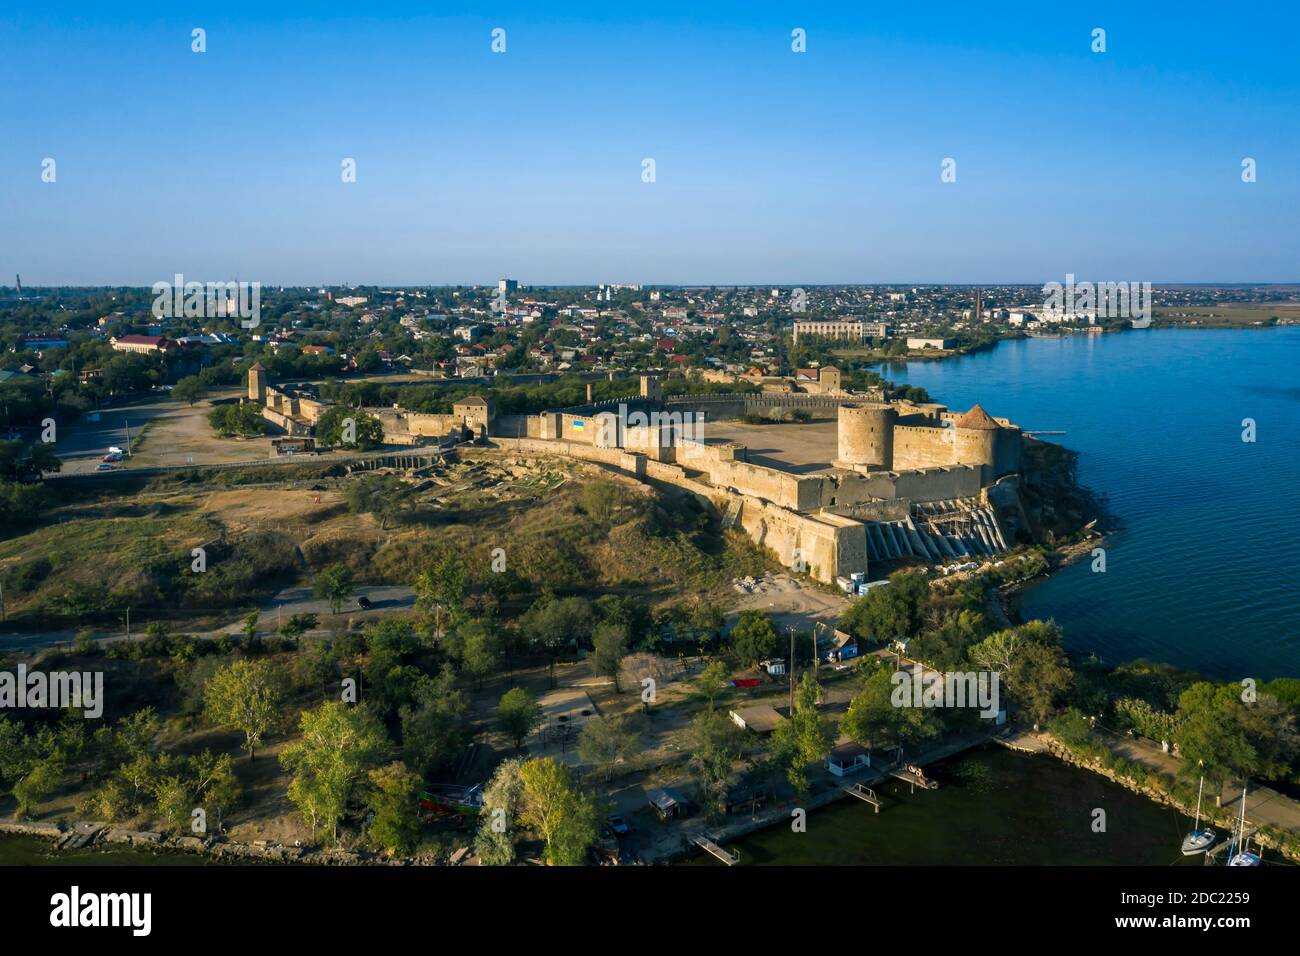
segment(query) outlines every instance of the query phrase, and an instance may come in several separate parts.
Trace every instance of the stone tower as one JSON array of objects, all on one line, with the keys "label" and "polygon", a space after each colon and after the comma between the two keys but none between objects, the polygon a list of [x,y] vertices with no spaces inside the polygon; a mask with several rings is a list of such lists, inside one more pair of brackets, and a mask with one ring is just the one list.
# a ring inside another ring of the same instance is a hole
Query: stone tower
[{"label": "stone tower", "polygon": [[248,396],[249,400],[265,405],[266,399],[266,369],[260,362],[256,362],[248,369]]},{"label": "stone tower", "polygon": [[657,377],[649,375],[640,375],[640,396],[651,401],[662,403],[663,399],[662,385]]},{"label": "stone tower", "polygon": [[980,466],[983,484],[991,482],[995,473],[1000,427],[983,409],[980,405],[976,404],[968,411],[954,420],[954,463]]},{"label": "stone tower", "polygon": [[893,466],[893,432],[897,419],[897,413],[892,407],[882,405],[842,404],[838,412],[838,455],[834,465],[844,468],[888,470]]}]

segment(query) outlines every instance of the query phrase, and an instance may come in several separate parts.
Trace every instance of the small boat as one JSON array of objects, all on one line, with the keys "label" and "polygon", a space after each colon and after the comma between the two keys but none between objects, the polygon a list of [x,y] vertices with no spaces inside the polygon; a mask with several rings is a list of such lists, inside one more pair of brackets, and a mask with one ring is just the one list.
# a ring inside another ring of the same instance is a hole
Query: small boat
[{"label": "small boat", "polygon": [[1198,800],[1194,828],[1184,839],[1182,843],[1182,855],[1189,856],[1204,852],[1215,842],[1216,834],[1214,830],[1210,828],[1200,829],[1199,821],[1204,780],[1202,775],[1198,789]]},{"label": "small boat", "polygon": [[1234,837],[1233,844],[1237,848],[1235,854],[1230,847],[1228,866],[1260,866],[1262,862],[1261,857],[1257,854],[1249,851],[1248,846],[1242,838],[1244,834],[1244,813],[1246,801],[1246,784],[1243,782],[1243,794],[1238,829]]},{"label": "small boat", "polygon": [[482,784],[466,787],[437,785],[429,787],[420,793],[420,804],[423,809],[439,813],[461,815],[477,815],[483,811],[483,797]]},{"label": "small boat", "polygon": [[1262,861],[1259,855],[1249,851],[1249,849],[1237,854],[1230,859],[1228,865],[1231,866],[1260,866]]}]

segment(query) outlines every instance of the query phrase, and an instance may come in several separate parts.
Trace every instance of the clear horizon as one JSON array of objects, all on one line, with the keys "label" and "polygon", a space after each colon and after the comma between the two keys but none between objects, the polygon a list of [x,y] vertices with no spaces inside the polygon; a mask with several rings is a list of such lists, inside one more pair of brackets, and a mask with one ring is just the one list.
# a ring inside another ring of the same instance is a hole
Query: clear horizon
[{"label": "clear horizon", "polygon": [[[1182,5],[1139,11],[1111,2],[1056,10],[1015,3],[996,27],[979,6],[943,3],[915,11],[725,3],[707,11],[673,1],[640,11],[577,3],[558,14],[507,1],[481,13],[464,4],[356,9],[339,4],[289,4],[273,14],[245,2],[189,13],[138,1],[109,10],[83,4],[0,15],[0,103],[8,133],[0,142],[0,277],[24,276],[24,286],[149,286],[178,272],[202,281],[257,280],[267,286],[491,284],[507,275],[526,285],[1040,285],[1069,273],[1093,281],[1150,281],[1157,285],[1291,284],[1300,261],[1299,82],[1290,48],[1300,12],[1265,8],[1238,16]],[[205,29],[206,53],[192,53],[192,29]],[[793,29],[806,30],[806,53],[792,52]],[[495,28],[506,30],[506,52],[491,52]],[[342,182],[343,160],[356,160],[356,182]],[[956,182],[940,181],[944,160],[955,159]],[[1092,52],[1094,28],[1105,29],[1106,52]],[[1256,181],[1242,182],[1243,160],[1255,160]],[[41,181],[45,159],[55,160],[55,182]],[[655,181],[641,181],[645,158],[655,160]]]}]

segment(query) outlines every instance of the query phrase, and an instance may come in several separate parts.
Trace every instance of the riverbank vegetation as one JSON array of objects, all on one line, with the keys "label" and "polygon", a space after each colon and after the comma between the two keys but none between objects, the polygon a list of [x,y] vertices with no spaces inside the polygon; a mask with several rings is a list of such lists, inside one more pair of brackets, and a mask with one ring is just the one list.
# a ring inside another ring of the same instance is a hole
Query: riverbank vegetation
[{"label": "riverbank vegetation", "polygon": [[[1062,738],[1076,747],[1082,740],[1077,728],[1104,728],[1122,737],[1144,738],[1182,760],[1181,784],[1202,774],[1214,785],[1254,778],[1293,794],[1300,779],[1300,680],[1216,682],[1169,665],[1137,661],[1106,668],[1093,658],[1071,660],[1063,650],[1062,633],[1054,622],[1036,620],[1000,629],[988,611],[987,590],[1027,569],[1010,563],[995,574],[959,582],[941,581],[931,587],[924,573],[897,572],[888,587],[874,589],[851,606],[840,621],[841,629],[879,646],[898,646],[908,657],[943,672],[996,671],[1013,706],[1037,726],[1050,723]],[[863,713],[884,713],[879,701],[884,686],[870,687],[872,695],[861,701]],[[904,727],[916,739],[927,732],[926,727]],[[878,717],[860,722],[883,728],[888,722]]]}]

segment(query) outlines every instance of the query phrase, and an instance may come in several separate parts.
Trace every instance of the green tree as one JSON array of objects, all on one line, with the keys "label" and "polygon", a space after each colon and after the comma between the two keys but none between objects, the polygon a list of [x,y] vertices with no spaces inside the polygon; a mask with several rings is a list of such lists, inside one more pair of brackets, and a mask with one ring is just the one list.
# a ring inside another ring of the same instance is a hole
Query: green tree
[{"label": "green tree", "polygon": [[368,775],[370,787],[366,803],[373,816],[369,830],[370,839],[391,855],[405,855],[413,849],[419,835],[419,792],[420,778],[398,760],[385,766],[371,770]]},{"label": "green tree", "polygon": [[503,760],[484,790],[483,808],[475,841],[475,850],[481,864],[495,866],[509,865],[515,861],[515,845],[518,839],[519,819],[523,796],[523,782],[520,773],[523,761],[517,758]]},{"label": "green tree", "polygon": [[519,768],[523,786],[520,810],[521,822],[540,836],[546,845],[546,858],[550,865],[580,865],[585,862],[587,852],[597,841],[599,834],[600,810],[596,802],[579,787],[570,770],[551,758],[529,759]]},{"label": "green tree", "polygon": [[1181,693],[1176,714],[1176,743],[1188,769],[1203,765],[1205,777],[1217,784],[1254,775],[1283,780],[1293,775],[1295,761],[1300,745],[1296,732],[1294,712],[1270,695],[1260,694],[1253,698],[1238,684],[1215,685],[1208,682],[1197,682]]},{"label": "green tree", "polygon": [[840,724],[840,730],[858,743],[870,749],[881,749],[918,744],[938,736],[941,731],[939,720],[933,711],[922,707],[896,706],[893,699],[895,689],[893,677],[888,670],[880,668],[867,677],[862,690],[853,700]]},{"label": "green tree", "polygon": [[578,736],[578,752],[581,759],[594,767],[597,773],[603,775],[607,781],[612,780],[616,766],[626,761],[640,750],[640,737],[633,719],[625,715],[613,715],[596,720],[587,720]]},{"label": "green tree", "polygon": [[689,728],[688,736],[690,756],[688,764],[699,782],[704,804],[710,818],[716,818],[725,808],[725,796],[737,762],[743,756],[745,749],[744,732],[725,714],[711,709],[696,715]]},{"label": "green tree", "polygon": [[1005,678],[1008,692],[1025,707],[1036,724],[1044,723],[1058,708],[1073,685],[1073,675],[1063,649],[1057,646],[1030,642],[1021,649]]},{"label": "green tree", "polygon": [[741,665],[748,666],[772,656],[776,653],[778,646],[778,638],[770,616],[760,611],[747,610],[741,612],[739,619],[731,631],[731,645],[732,651]]},{"label": "green tree", "polygon": [[378,419],[358,409],[341,406],[335,406],[326,410],[317,422],[315,430],[317,441],[327,447],[339,447],[358,450],[368,450],[382,445],[384,436],[382,425]]},{"label": "green tree", "polygon": [[262,415],[262,406],[254,402],[242,402],[215,406],[208,414],[209,423],[218,436],[224,438],[249,438],[262,434],[266,428],[266,422]]},{"label": "green tree", "polygon": [[613,681],[615,692],[621,694],[620,675],[623,660],[628,650],[629,636],[626,627],[618,624],[604,623],[596,625],[592,634],[593,650],[591,658],[592,668],[595,673],[608,677]]},{"label": "green tree", "polygon": [[550,655],[551,677],[553,683],[555,665],[561,652],[566,648],[580,646],[590,638],[595,624],[595,613],[589,602],[578,597],[560,599],[540,600],[531,607],[520,623],[524,631],[532,634],[535,642]]},{"label": "green tree", "polygon": [[56,755],[50,755],[34,762],[30,768],[12,788],[13,795],[17,803],[16,812],[18,817],[24,819],[30,817],[38,804],[49,798],[61,784],[65,769],[63,759]]},{"label": "green tree", "polygon": [[929,586],[924,574],[900,570],[889,576],[889,586],[875,587],[851,606],[841,619],[840,628],[857,637],[887,643],[896,639],[915,636],[921,629],[929,602]]},{"label": "green tree", "polygon": [[809,785],[808,769],[810,765],[820,762],[830,753],[833,739],[830,729],[830,722],[819,714],[817,707],[821,697],[821,689],[810,673],[805,672],[797,688],[794,710],[789,719],[778,724],[773,733],[773,751],[777,760],[786,767],[787,778],[798,794],[807,793]]},{"label": "green tree", "polygon": [[234,727],[245,735],[244,746],[251,760],[255,758],[255,749],[261,745],[264,735],[282,719],[285,688],[280,669],[270,662],[239,659],[213,674],[205,688],[204,696],[206,717],[215,724]]},{"label": "green tree", "polygon": [[694,680],[695,687],[706,697],[710,711],[714,709],[716,699],[725,689],[729,683],[730,670],[724,661],[717,658],[708,663]]},{"label": "green tree", "polygon": [[465,561],[455,552],[449,549],[440,551],[418,576],[415,586],[418,607],[432,613],[435,618],[435,627],[440,634],[446,617],[460,610],[463,605],[467,591]]},{"label": "green tree", "polygon": [[533,695],[523,688],[516,687],[509,690],[501,697],[497,707],[496,722],[497,729],[513,740],[517,750],[521,749],[524,741],[532,731],[538,727],[542,719],[542,710]]},{"label": "green tree", "polygon": [[382,726],[368,709],[332,700],[300,715],[300,736],[289,744],[280,755],[280,764],[294,775],[287,794],[315,832],[327,832],[330,842],[337,841],[337,824],[344,814],[357,785],[368,770],[379,764],[391,747]]},{"label": "green tree", "polygon": [[291,640],[298,640],[306,633],[318,627],[320,621],[315,613],[295,613],[279,627],[279,635]]},{"label": "green tree", "polygon": [[205,750],[189,759],[188,767],[196,800],[201,804],[206,811],[215,815],[219,825],[229,811],[238,805],[242,797],[242,788],[234,771],[234,761],[230,754],[213,755],[210,751]]},{"label": "green tree", "polygon": [[331,613],[338,614],[346,601],[350,599],[354,588],[354,576],[350,568],[339,562],[325,568],[317,574],[313,583],[313,593],[316,598],[326,600],[331,608]]},{"label": "green tree", "polygon": [[482,679],[496,670],[500,665],[503,655],[503,642],[495,626],[490,619],[467,619],[459,622],[443,644],[449,654],[458,661],[462,672],[474,678],[476,685],[481,687]]},{"label": "green tree", "polygon": [[380,521],[380,530],[386,530],[388,523],[397,518],[411,507],[415,493],[414,487],[395,475],[364,475],[346,484],[344,497],[350,512],[372,514]]},{"label": "green tree", "polygon": [[187,376],[178,380],[172,389],[171,395],[175,400],[184,402],[191,407],[207,394],[208,388],[198,376]]},{"label": "green tree", "polygon": [[195,797],[189,784],[179,773],[159,777],[154,786],[153,791],[158,815],[173,828],[179,828],[188,820],[195,803]]},{"label": "green tree", "polygon": [[448,764],[470,741],[472,733],[468,718],[469,704],[464,692],[456,688],[454,676],[447,670],[434,678],[426,677],[417,680],[413,693],[414,703],[399,710],[404,756],[407,765],[419,772],[428,774]]}]

